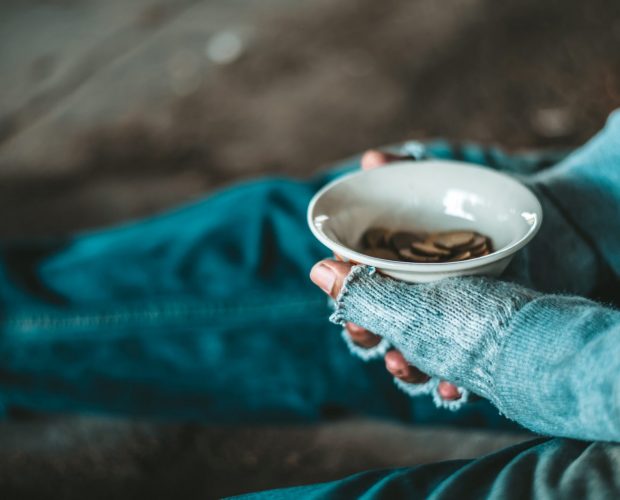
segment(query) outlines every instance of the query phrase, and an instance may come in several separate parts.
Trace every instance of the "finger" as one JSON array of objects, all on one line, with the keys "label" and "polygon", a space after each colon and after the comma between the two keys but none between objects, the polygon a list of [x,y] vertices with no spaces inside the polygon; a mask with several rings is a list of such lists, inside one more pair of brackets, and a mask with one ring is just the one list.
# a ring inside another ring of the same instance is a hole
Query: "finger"
[{"label": "finger", "polygon": [[457,400],[461,398],[461,394],[456,386],[446,381],[441,381],[438,385],[437,390],[442,399],[447,400]]},{"label": "finger", "polygon": [[392,350],[386,354],[384,359],[387,370],[394,376],[406,382],[413,383],[423,383],[429,380],[430,377],[408,363],[400,351]]},{"label": "finger", "polygon": [[371,170],[392,162],[406,159],[406,156],[389,153],[376,150],[369,150],[362,155],[361,162],[360,161],[362,170]]},{"label": "finger", "polygon": [[370,348],[376,346],[381,340],[380,336],[376,335],[362,327],[353,323],[348,322],[345,327],[350,337],[354,343],[362,347],[366,348]]},{"label": "finger", "polygon": [[345,279],[351,270],[352,264],[348,262],[342,262],[326,259],[315,264],[310,273],[311,280],[325,292],[333,298],[337,298]]}]

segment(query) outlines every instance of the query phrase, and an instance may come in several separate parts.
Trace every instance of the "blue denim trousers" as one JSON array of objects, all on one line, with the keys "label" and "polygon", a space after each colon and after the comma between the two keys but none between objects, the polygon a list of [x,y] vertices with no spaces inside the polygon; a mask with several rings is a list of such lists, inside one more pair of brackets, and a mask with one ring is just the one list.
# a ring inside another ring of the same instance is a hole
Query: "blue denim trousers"
[{"label": "blue denim trousers", "polygon": [[[349,168],[357,168],[357,158],[306,181],[273,178],[240,185],[178,209],[141,221],[53,241],[22,241],[3,244],[0,263],[0,406],[5,410],[15,407],[44,411],[94,412],[223,423],[311,422],[344,412],[396,419],[416,424],[449,424],[501,429],[517,428],[485,401],[473,402],[458,412],[437,409],[429,398],[411,398],[399,391],[380,361],[364,364],[350,355],[335,326],[327,322],[330,310],[324,294],[308,281],[311,265],[328,254],[306,228],[305,211],[310,198],[322,185]],[[458,462],[394,471],[369,472],[331,484],[264,494],[274,498],[294,496],[390,497],[402,495],[452,495],[456,491],[477,493],[510,493],[512,483],[531,492],[536,480],[553,492],[553,481],[563,477],[560,470],[577,460],[576,474],[596,465],[601,491],[609,493],[614,476],[620,476],[620,455],[614,446],[553,439],[533,442],[472,463]],[[557,157],[508,157],[500,151],[473,147],[455,148],[438,141],[427,147],[432,156],[464,159],[511,171],[532,171],[552,163]]]}]

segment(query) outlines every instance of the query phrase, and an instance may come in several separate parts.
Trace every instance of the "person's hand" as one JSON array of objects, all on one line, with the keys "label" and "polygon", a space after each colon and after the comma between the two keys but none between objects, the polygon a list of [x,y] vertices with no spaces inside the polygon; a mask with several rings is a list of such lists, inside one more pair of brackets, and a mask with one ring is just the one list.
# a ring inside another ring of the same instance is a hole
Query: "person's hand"
[{"label": "person's hand", "polygon": [[[316,264],[313,268],[310,275],[313,282],[335,299],[339,293],[345,278],[350,272],[352,264],[326,259]],[[393,376],[404,382],[414,384],[421,384],[427,382],[430,377],[407,362],[402,353],[394,349],[386,353],[384,357],[386,368]],[[345,328],[350,338],[357,346],[369,349],[380,343],[381,337],[359,326],[349,322]],[[401,156],[374,150],[370,150],[363,155],[361,161],[362,170],[369,170],[383,166],[391,162],[406,159]],[[438,396],[447,401],[459,400],[461,394],[456,386],[446,381],[441,381],[437,388]]]}]

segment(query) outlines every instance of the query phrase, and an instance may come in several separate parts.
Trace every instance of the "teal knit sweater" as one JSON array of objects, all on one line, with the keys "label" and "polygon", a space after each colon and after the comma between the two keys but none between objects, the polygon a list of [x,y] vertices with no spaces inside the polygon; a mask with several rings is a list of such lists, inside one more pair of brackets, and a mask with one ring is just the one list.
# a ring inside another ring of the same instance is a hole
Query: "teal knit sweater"
[{"label": "teal knit sweater", "polygon": [[337,301],[332,320],[337,323],[354,322],[382,336],[382,344],[368,352],[351,346],[353,351],[367,358],[382,354],[390,345],[400,350],[410,363],[433,376],[430,382],[421,385],[397,383],[410,394],[433,393],[437,402],[436,385],[441,378],[464,387],[461,402],[444,403],[454,409],[465,400],[469,390],[489,399],[508,417],[538,433],[592,440],[620,441],[620,312],[585,298],[607,282],[618,282],[620,275],[620,111],[611,115],[606,128],[585,146],[554,167],[523,179],[540,196],[545,212],[545,219],[540,234],[516,259],[503,280],[477,277],[455,278],[427,284],[407,284],[381,275],[370,268],[354,267]]}]

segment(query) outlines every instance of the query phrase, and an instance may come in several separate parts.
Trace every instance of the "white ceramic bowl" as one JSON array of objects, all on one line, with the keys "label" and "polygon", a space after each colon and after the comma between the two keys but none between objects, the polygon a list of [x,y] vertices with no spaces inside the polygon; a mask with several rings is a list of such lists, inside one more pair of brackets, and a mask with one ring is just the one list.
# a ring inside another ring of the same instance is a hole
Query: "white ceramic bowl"
[{"label": "white ceramic bowl", "polygon": [[[409,282],[427,282],[458,275],[486,274],[496,276],[504,270],[516,252],[528,243],[538,231],[542,222],[542,207],[534,194],[516,179],[488,168],[455,161],[430,160],[415,162],[400,162],[369,171],[361,171],[338,178],[321,189],[310,202],[307,215],[310,228],[316,237],[336,254],[347,260],[375,267],[386,275]],[[495,251],[488,255],[464,261],[447,263],[416,263],[392,261],[371,257],[358,251],[359,241],[365,230],[374,226],[398,229],[413,229],[433,231],[464,229],[477,231],[490,237]]]}]

